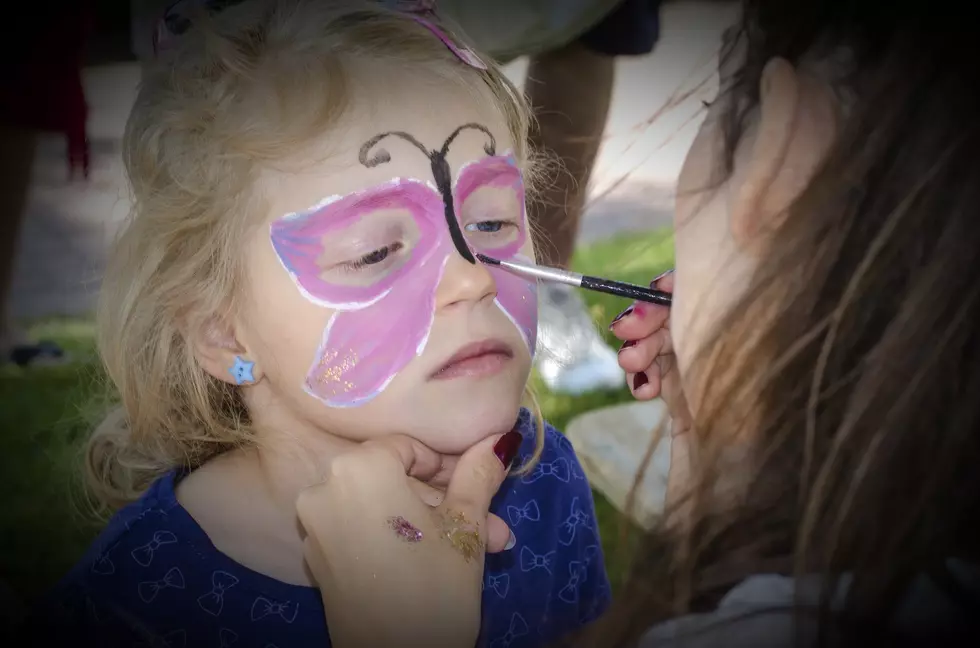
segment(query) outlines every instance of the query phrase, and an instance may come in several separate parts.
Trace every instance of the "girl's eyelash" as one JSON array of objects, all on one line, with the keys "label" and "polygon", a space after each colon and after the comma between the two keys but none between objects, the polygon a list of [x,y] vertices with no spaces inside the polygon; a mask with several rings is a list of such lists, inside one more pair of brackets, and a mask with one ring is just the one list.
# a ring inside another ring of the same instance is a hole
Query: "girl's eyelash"
[{"label": "girl's eyelash", "polygon": [[346,262],[340,265],[346,270],[351,271],[360,270],[368,266],[381,263],[403,247],[402,243],[397,242],[373,251],[355,260]]},{"label": "girl's eyelash", "polygon": [[[370,266],[381,264],[391,256],[403,248],[402,242],[395,242],[371,252],[355,260],[345,262],[338,265],[346,272],[354,272],[362,270]],[[470,224],[479,226],[487,224],[494,225],[499,225],[501,229],[508,226],[516,226],[516,224],[508,220],[500,219],[489,219]],[[487,234],[495,234],[499,230],[491,232],[480,232]],[[469,225],[465,227],[469,229]]]},{"label": "girl's eyelash", "polygon": [[712,108],[711,107],[714,103],[714,101],[712,101],[702,100],[701,102],[704,108],[708,109]]}]

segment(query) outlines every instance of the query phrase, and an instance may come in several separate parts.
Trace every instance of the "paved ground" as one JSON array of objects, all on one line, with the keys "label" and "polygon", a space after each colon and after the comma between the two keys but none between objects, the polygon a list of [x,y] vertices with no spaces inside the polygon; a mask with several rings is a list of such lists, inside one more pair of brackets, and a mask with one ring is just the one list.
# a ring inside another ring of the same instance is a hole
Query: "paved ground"
[{"label": "paved ground", "polygon": [[[698,126],[702,99],[710,99],[715,90],[714,60],[721,32],[734,17],[731,8],[713,3],[681,2],[664,8],[661,42],[651,56],[620,60],[612,111],[581,234],[582,240],[590,241],[624,231],[643,230],[671,223],[672,188],[679,166]],[[63,141],[51,136],[42,142],[36,164],[12,299],[13,315],[24,318],[85,314],[93,308],[95,290],[103,267],[106,247],[127,213],[129,205],[119,157],[119,141],[139,76],[135,63],[89,68],[84,77],[91,110],[89,129],[93,148],[93,173],[89,183],[68,183]],[[517,82],[524,78],[525,63],[517,60],[507,71]],[[673,98],[693,88],[700,88],[685,100],[666,110]]]}]

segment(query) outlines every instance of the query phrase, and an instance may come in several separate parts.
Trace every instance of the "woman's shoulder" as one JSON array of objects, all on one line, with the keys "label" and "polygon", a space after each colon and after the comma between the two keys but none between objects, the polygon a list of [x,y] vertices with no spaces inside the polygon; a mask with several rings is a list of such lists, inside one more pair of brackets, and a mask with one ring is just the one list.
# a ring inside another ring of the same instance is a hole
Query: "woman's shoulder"
[{"label": "woman's shoulder", "polygon": [[[641,643],[641,648],[682,645],[694,648],[714,648],[718,646],[743,646],[755,648],[779,648],[792,644],[795,636],[815,637],[818,631],[816,611],[825,597],[827,582],[817,575],[794,577],[777,574],[755,574],[738,583],[720,602],[715,611],[677,618],[650,628]],[[923,573],[913,580],[896,610],[891,627],[879,629],[889,640],[888,645],[975,645],[978,632],[975,601],[980,600],[980,567],[957,560],[948,560],[945,567],[971,605],[965,607],[927,575]],[[830,611],[835,612],[843,608],[852,579],[851,574],[844,574],[833,583],[835,587],[829,595]],[[832,632],[843,631],[846,627],[832,625],[821,630]],[[970,643],[959,643],[960,637],[971,637]]]}]

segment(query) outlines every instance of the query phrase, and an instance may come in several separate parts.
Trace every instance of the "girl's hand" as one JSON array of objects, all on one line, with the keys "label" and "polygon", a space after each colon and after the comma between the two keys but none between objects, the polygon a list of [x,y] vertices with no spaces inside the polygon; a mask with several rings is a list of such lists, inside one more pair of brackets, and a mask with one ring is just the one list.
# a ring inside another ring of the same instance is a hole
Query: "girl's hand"
[{"label": "girl's hand", "polygon": [[[502,437],[486,439],[456,459],[443,457],[410,437],[393,436],[366,443],[334,460],[323,482],[304,491],[297,500],[298,517],[307,534],[305,550],[308,565],[321,590],[332,643],[340,648],[426,645],[471,648],[476,642],[480,626],[482,577],[490,524],[488,508],[520,446],[520,434],[512,431]],[[441,483],[450,475],[443,500],[436,505],[417,482]]]},{"label": "girl's hand", "polygon": [[[639,400],[650,400],[660,396],[667,407],[671,420],[671,458],[667,494],[668,505],[677,501],[681,487],[686,481],[688,462],[687,433],[691,426],[691,416],[683,393],[670,333],[670,308],[663,306],[643,303],[633,305],[614,319],[610,327],[613,334],[624,342],[619,352],[619,364],[627,373],[627,379],[634,397]],[[674,278],[672,270],[652,281],[651,288],[673,293]]]}]

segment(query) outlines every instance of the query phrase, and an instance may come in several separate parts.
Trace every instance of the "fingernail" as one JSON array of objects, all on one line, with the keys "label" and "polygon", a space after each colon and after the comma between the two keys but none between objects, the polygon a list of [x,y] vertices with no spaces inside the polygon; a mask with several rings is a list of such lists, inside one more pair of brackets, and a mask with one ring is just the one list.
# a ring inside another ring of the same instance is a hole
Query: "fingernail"
[{"label": "fingernail", "polygon": [[626,340],[622,345],[619,351],[621,352],[626,349],[630,348],[636,345],[636,340]]},{"label": "fingernail", "polygon": [[610,327],[614,326],[617,323],[624,318],[630,315],[634,310],[635,306],[630,306],[614,318],[610,324]]},{"label": "fingernail", "polygon": [[509,469],[516,455],[523,440],[522,436],[519,432],[512,430],[501,437],[495,444],[493,449],[494,453],[505,469]]},{"label": "fingernail", "polygon": [[653,279],[650,284],[650,287],[654,287],[660,280],[666,277],[674,272],[673,267]]},{"label": "fingernail", "polygon": [[505,551],[508,551],[512,549],[516,546],[517,540],[515,534],[511,530],[509,538],[507,543],[504,548]]},{"label": "fingernail", "polygon": [[647,375],[643,372],[639,372],[634,375],[633,384],[633,390],[634,392],[638,390],[649,382]]}]

